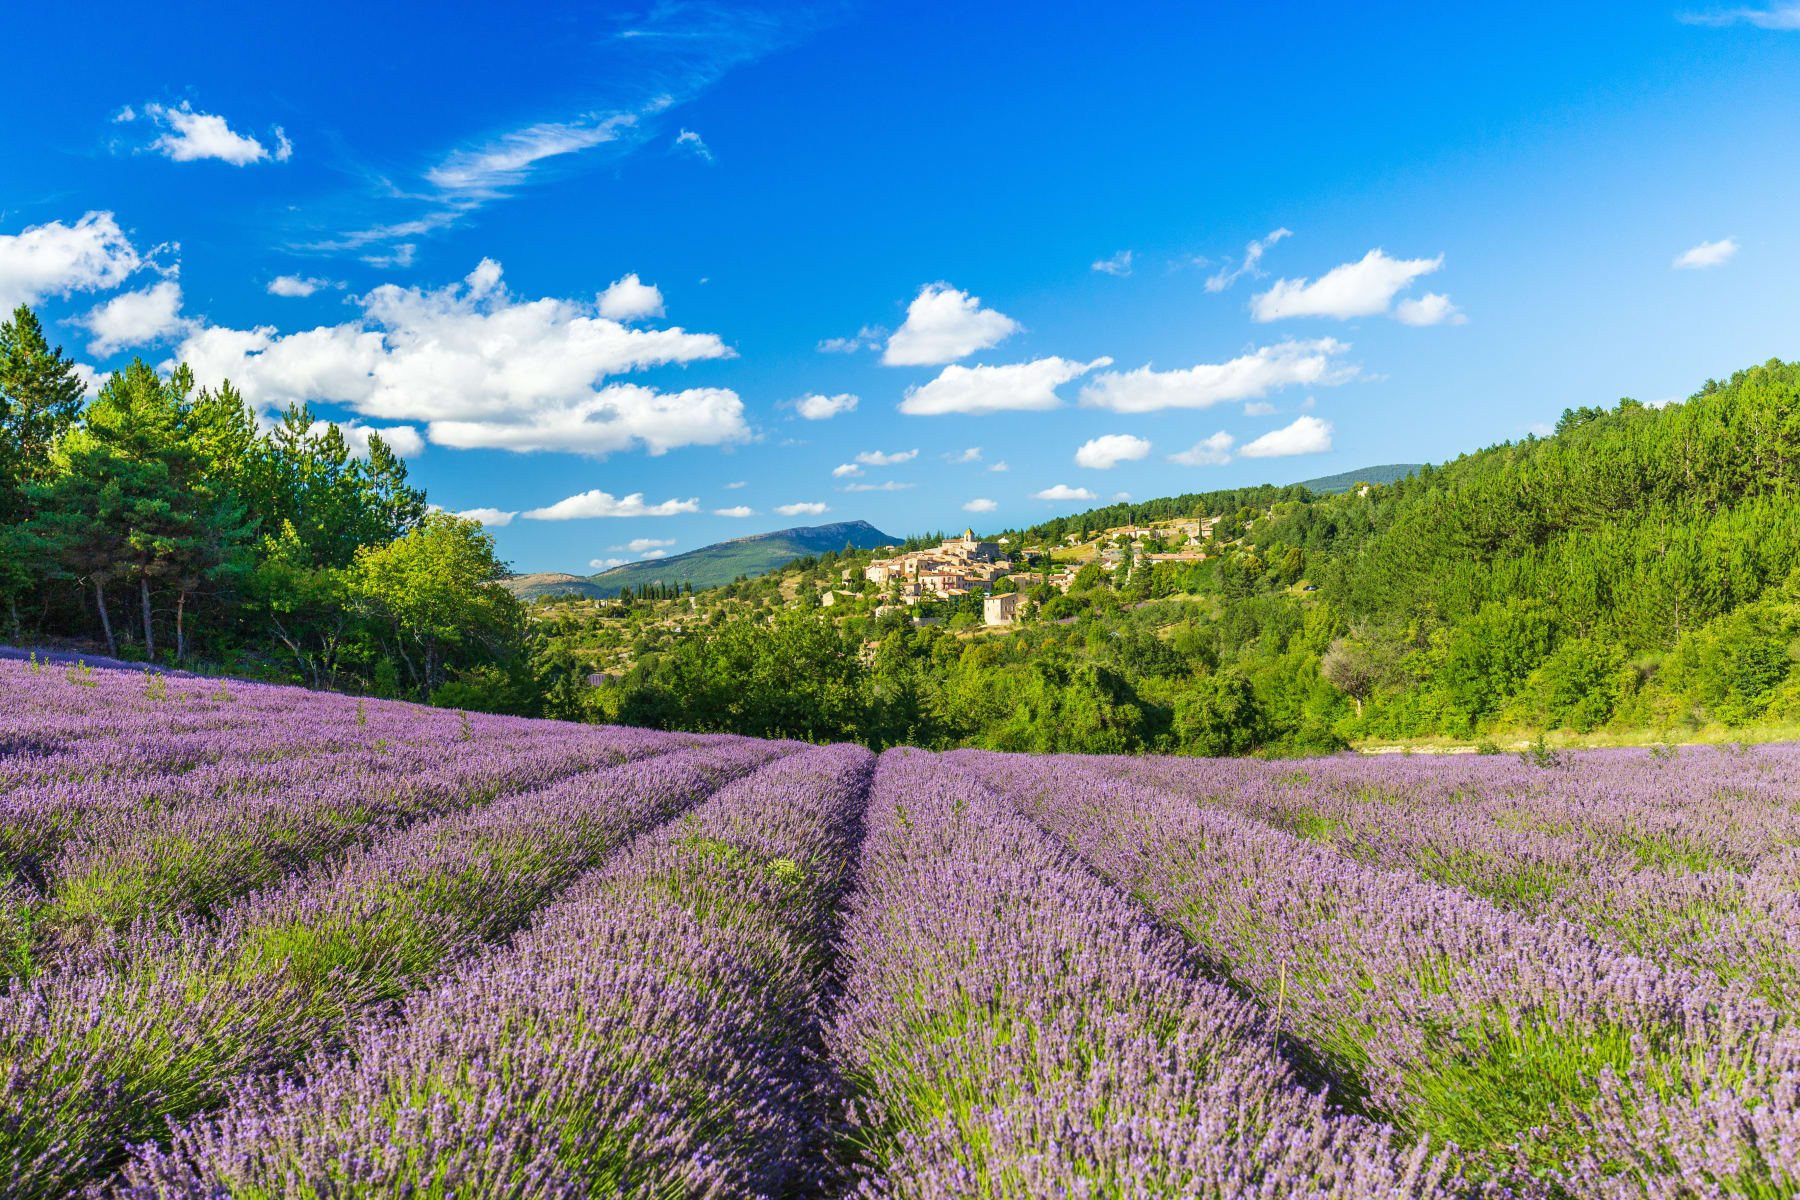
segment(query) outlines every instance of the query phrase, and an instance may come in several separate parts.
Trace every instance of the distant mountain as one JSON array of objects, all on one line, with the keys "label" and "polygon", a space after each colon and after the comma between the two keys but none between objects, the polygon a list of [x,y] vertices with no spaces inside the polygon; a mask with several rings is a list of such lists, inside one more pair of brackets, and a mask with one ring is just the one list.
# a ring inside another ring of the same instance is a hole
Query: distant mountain
[{"label": "distant mountain", "polygon": [[615,597],[624,587],[638,588],[647,584],[691,584],[695,590],[724,585],[741,575],[753,577],[798,558],[844,549],[846,543],[860,549],[899,544],[900,540],[861,520],[787,529],[733,539],[665,558],[631,563],[588,577],[551,573],[514,576],[505,586],[523,599],[566,594],[598,599]]},{"label": "distant mountain", "polygon": [[1359,483],[1384,484],[1403,479],[1419,470],[1422,464],[1389,464],[1366,467],[1343,473],[1303,481],[1298,485],[1320,494],[1334,494],[1347,492]]},{"label": "distant mountain", "polygon": [[571,595],[596,599],[611,594],[593,584],[588,578],[564,573],[546,572],[515,575],[503,581],[503,585],[521,600],[530,601],[549,595]]}]

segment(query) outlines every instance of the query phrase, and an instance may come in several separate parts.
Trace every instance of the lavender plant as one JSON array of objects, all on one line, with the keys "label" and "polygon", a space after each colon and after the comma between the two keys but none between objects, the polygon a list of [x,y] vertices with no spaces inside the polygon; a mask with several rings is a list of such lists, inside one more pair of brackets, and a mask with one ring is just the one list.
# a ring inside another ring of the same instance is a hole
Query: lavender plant
[{"label": "lavender plant", "polygon": [[[1027,813],[1192,938],[1237,985],[1273,1004],[1279,989],[1296,1033],[1333,1075],[1341,1091],[1410,1130],[1459,1144],[1470,1173],[1532,1189],[1556,1184],[1583,1155],[1604,1162],[1627,1147],[1605,1140],[1655,1104],[1690,1112],[1692,1097],[1704,1092],[1754,1106],[1769,1038],[1780,1025],[1779,1013],[1746,992],[1608,948],[1561,923],[1534,922],[1407,872],[1371,869],[1330,849],[1075,762],[961,753],[955,756],[1007,791]],[[1751,1166],[1743,1195],[1792,1185]],[[1749,1113],[1742,1107],[1717,1119],[1725,1128]]]},{"label": "lavender plant", "polygon": [[915,751],[884,754],[871,799],[868,833],[845,931],[846,998],[833,1028],[834,1058],[861,1090],[857,1135],[878,1167],[870,1191],[890,1196],[1146,1196],[1393,1197],[1441,1194],[1445,1158],[1422,1143],[1402,1148],[1389,1128],[1337,1112],[1301,1085],[1276,1050],[1276,1032],[1258,1007],[1194,976],[1196,965],[1175,940],[1150,928],[1128,900],[1100,881],[958,766]]},{"label": "lavender plant", "polygon": [[126,1143],[159,1135],[167,1118],[188,1116],[215,1103],[231,1077],[292,1062],[315,1047],[332,1043],[382,1002],[400,997],[432,973],[522,925],[536,909],[627,839],[696,803],[707,791],[787,752],[780,744],[736,740],[589,773],[481,810],[425,821],[355,854],[339,868],[321,867],[231,907],[212,928],[187,918],[166,933],[163,922],[139,922],[118,937],[95,939],[80,962],[14,987],[0,998],[0,1169],[10,1169],[16,1196],[58,1195],[118,1158]]},{"label": "lavender plant", "polygon": [[473,961],[448,980],[408,1001],[397,1019],[362,1031],[344,1056],[317,1056],[299,1076],[238,1082],[223,1113],[178,1129],[170,1148],[140,1147],[116,1194],[136,1198],[221,1195],[454,1196],[816,1195],[829,1184],[830,1083],[817,1048],[831,912],[852,858],[872,756],[859,747],[831,747],[795,755],[725,788],[686,816],[649,835],[548,908],[515,945]]}]

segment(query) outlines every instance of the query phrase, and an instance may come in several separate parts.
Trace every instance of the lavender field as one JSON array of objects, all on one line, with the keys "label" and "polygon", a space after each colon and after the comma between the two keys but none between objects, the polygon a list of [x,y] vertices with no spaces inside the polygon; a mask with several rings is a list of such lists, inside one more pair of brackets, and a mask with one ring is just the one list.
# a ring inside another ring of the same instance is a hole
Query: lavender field
[{"label": "lavender field", "polygon": [[0,1152],[6,1196],[239,1197],[889,1196],[900,1197],[1781,1197],[1800,1187],[1800,750],[1592,751],[1545,767],[1507,758],[1264,761],[929,754],[527,721],[243,683],[6,658],[0,664]]}]

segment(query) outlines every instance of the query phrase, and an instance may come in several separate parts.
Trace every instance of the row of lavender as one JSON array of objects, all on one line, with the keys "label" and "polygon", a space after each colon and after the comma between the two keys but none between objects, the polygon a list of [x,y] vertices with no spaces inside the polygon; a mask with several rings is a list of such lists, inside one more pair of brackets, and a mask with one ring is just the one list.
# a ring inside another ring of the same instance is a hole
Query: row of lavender
[{"label": "row of lavender", "polygon": [[1406,871],[1475,893],[1513,912],[1571,923],[1606,944],[1733,985],[1742,983],[1785,1011],[1800,1007],[1800,777],[1800,746],[1767,746],[1735,750],[1688,748],[1679,752],[1605,751],[1570,757],[1561,770],[1544,770],[1509,759],[1419,760],[1346,758],[1289,766],[1180,760],[1107,760],[1112,773],[1253,818],[1334,848],[1359,862]]},{"label": "row of lavender", "polygon": [[[1335,1111],[1296,1080],[1258,1007],[1201,978],[1185,949],[962,769],[932,755],[890,753],[868,787],[873,758],[858,747],[830,747],[798,753],[733,784],[589,873],[508,946],[494,946],[288,1073],[238,1076],[221,1110],[179,1124],[167,1144],[141,1144],[105,1190],[127,1197],[390,1195],[522,1196],[663,1195],[1177,1195],[1392,1198],[1446,1195],[1447,1153],[1399,1143],[1392,1128]],[[833,938],[839,896],[855,874],[845,927]]]},{"label": "row of lavender", "polygon": [[850,865],[872,755],[859,747],[830,747],[795,755],[722,790],[690,813],[641,838],[542,912],[527,934],[465,965],[407,1002],[395,1018],[360,1029],[342,1054],[318,1054],[292,1075],[238,1081],[222,1113],[181,1126],[168,1149],[144,1146],[126,1167],[119,1195],[139,1197],[235,1195],[385,1195],[525,1196],[817,1194],[829,1185],[838,1114],[819,1100],[837,1094],[818,1040],[831,916]]},{"label": "row of lavender", "polygon": [[839,1073],[856,1085],[855,1138],[874,1158],[874,1194],[910,1197],[1003,1196],[1409,1197],[1446,1195],[1447,1154],[1422,1141],[1405,1148],[1386,1125],[1341,1113],[1303,1086],[1280,1052],[1268,1012],[1202,977],[1200,963],[1134,906],[962,768],[941,757],[897,750],[884,756],[869,807],[867,838],[844,935],[845,992],[830,1038]]},{"label": "row of lavender", "polygon": [[[1412,1136],[1454,1143],[1468,1173],[1530,1193],[1552,1190],[1575,1196],[1784,1196],[1800,1190],[1800,1038],[1787,1013],[1744,980],[1729,982],[1627,952],[1569,923],[1513,911],[1395,864],[1367,863],[1229,810],[1229,786],[1204,803],[1165,787],[1133,781],[1106,760],[1050,760],[960,752],[952,757],[1010,796],[1036,823],[1189,937],[1218,973],[1277,1013],[1295,1054],[1317,1064],[1344,1103],[1389,1119]],[[1239,788],[1258,781],[1256,768],[1228,767]],[[1145,764],[1178,775],[1205,767]]]},{"label": "row of lavender", "polygon": [[[102,671],[69,675],[5,663],[33,707],[6,712],[13,739],[0,809],[10,848],[33,838],[50,852],[16,860],[7,891],[11,978],[0,986],[0,1165],[11,1195],[59,1195],[110,1172],[130,1144],[164,1136],[169,1122],[213,1108],[231,1082],[326,1052],[395,1000],[514,929],[628,839],[795,747],[735,738],[706,739],[489,718],[244,685],[220,698],[213,683]],[[295,751],[300,767],[269,760],[269,745]],[[89,747],[110,765],[84,772]],[[76,813],[59,827],[45,811]],[[166,752],[163,736],[183,743],[180,754]]]},{"label": "row of lavender", "polygon": [[[1616,771],[1526,772],[1459,764],[1447,789],[1414,767],[1248,764],[927,754],[688,738],[480,718],[336,698],[110,672],[74,673],[22,670],[37,712],[7,711],[0,756],[0,829],[28,828],[48,803],[87,803],[48,851],[16,859],[16,967],[0,986],[0,1166],[17,1196],[601,1195],[1451,1196],[1503,1185],[1528,1196],[1781,1196],[1800,1189],[1800,1042],[1760,974],[1686,970],[1483,884],[1480,866],[1449,876],[1459,821],[1544,839],[1571,863],[1584,851],[1616,874],[1765,876],[1786,848],[1788,760],[1733,756],[1710,774],[1691,760],[1626,762],[1662,781],[1634,826]],[[301,776],[260,776],[293,760],[327,762],[344,787],[316,804]],[[419,750],[404,770],[380,771],[398,744]],[[1500,869],[1506,842],[1472,843]],[[1633,847],[1703,846],[1705,859]]]},{"label": "row of lavender", "polygon": [[[35,831],[39,852],[13,860],[30,899],[21,968],[0,989],[0,1162],[11,1195],[331,1195],[962,1194],[973,1179],[1004,1193],[1169,1190],[1353,1196],[1438,1194],[1445,1154],[1333,1109],[1297,1082],[1259,1008],[1203,980],[1181,946],[959,768],[929,756],[890,755],[873,790],[876,836],[859,841],[874,760],[866,751],[580,730],[320,697],[110,672],[64,674],[21,667],[36,708],[8,713],[7,828]],[[841,940],[832,936],[852,869],[862,880]],[[39,814],[59,803],[77,814],[51,842]],[[379,754],[404,744],[418,753],[385,774]],[[344,785],[315,802],[316,779]]]},{"label": "row of lavender", "polygon": [[209,917],[233,900],[429,817],[477,809],[498,798],[708,739],[480,716],[246,684],[152,676],[126,671],[73,671],[0,660],[0,686],[12,700],[0,722],[0,976],[43,970],[47,961],[135,921]]}]

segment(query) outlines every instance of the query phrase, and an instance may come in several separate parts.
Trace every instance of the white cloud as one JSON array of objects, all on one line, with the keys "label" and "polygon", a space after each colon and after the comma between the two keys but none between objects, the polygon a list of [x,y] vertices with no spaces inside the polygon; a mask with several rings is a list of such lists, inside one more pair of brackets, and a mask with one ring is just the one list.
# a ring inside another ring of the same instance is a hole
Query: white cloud
[{"label": "white cloud", "polygon": [[1133,252],[1128,249],[1120,251],[1107,259],[1095,261],[1091,265],[1092,270],[1119,277],[1131,275]]},{"label": "white cloud", "polygon": [[511,511],[505,511],[490,507],[479,507],[455,513],[458,517],[476,521],[487,527],[506,527],[518,513]]},{"label": "white cloud", "polygon": [[266,287],[268,294],[281,297],[298,298],[311,296],[323,288],[340,287],[344,285],[322,278],[313,278],[290,275],[276,276]]},{"label": "white cloud", "polygon": [[588,565],[596,571],[603,571],[628,564],[631,560],[620,558],[596,558],[591,560]]},{"label": "white cloud", "polygon": [[1277,411],[1272,404],[1262,401],[1252,401],[1245,404],[1243,410],[1244,416],[1257,417],[1272,415]]},{"label": "white cloud", "polygon": [[[1208,292],[1218,293],[1228,288],[1239,278],[1247,274],[1254,278],[1260,278],[1265,273],[1260,270],[1260,262],[1267,249],[1284,238],[1292,235],[1292,231],[1282,227],[1275,230],[1260,240],[1253,240],[1247,244],[1245,254],[1239,266],[1234,269],[1224,266],[1206,281],[1205,287]],[[1206,259],[1198,258],[1193,261],[1195,266],[1205,266]]]},{"label": "white cloud", "polygon": [[1342,383],[1356,375],[1358,367],[1334,363],[1333,359],[1350,348],[1347,344],[1328,338],[1306,341],[1288,341],[1255,350],[1221,364],[1200,364],[1190,368],[1159,372],[1147,365],[1131,371],[1102,373],[1082,387],[1080,402],[1085,406],[1106,408],[1122,413],[1142,413],[1168,408],[1206,408],[1221,402],[1255,399],[1286,386]]},{"label": "white cloud", "polygon": [[626,551],[642,554],[655,549],[676,545],[677,539],[636,538],[623,545],[612,546],[608,548],[615,551]]},{"label": "white cloud", "polygon": [[88,212],[71,226],[58,221],[25,228],[16,235],[0,234],[0,310],[8,314],[19,304],[36,304],[49,295],[65,297],[77,291],[102,291],[118,286],[145,263],[109,211]]},{"label": "white cloud", "polygon": [[90,400],[94,399],[110,378],[111,372],[100,373],[90,363],[74,362],[71,367],[83,386],[84,395]]},{"label": "white cloud", "polygon": [[610,285],[599,297],[597,311],[602,318],[620,322],[627,322],[666,315],[663,296],[655,286],[643,284],[636,273],[630,273]]},{"label": "white cloud", "polygon": [[1244,445],[1239,452],[1242,457],[1255,458],[1280,457],[1331,451],[1333,429],[1330,423],[1309,415],[1303,415],[1284,428],[1267,433]]},{"label": "white cloud", "polygon": [[1074,460],[1077,465],[1086,468],[1104,470],[1111,469],[1120,462],[1141,460],[1147,456],[1152,447],[1150,441],[1126,434],[1110,434],[1092,439],[1082,445],[1075,453]]},{"label": "white cloud", "polygon": [[1115,503],[1125,503],[1131,500],[1131,494],[1127,491],[1120,491],[1112,494],[1110,500]]},{"label": "white cloud", "polygon": [[1345,319],[1386,313],[1394,297],[1419,277],[1437,271],[1443,264],[1443,255],[1430,259],[1401,260],[1390,258],[1378,247],[1356,262],[1339,265],[1313,283],[1305,279],[1278,279],[1268,291],[1253,296],[1251,306],[1253,318],[1262,323],[1286,318],[1315,316]]},{"label": "white cloud", "polygon": [[748,506],[740,505],[712,510],[714,515],[732,518],[745,518],[755,515],[754,510]]},{"label": "white cloud", "polygon": [[1439,293],[1428,293],[1417,299],[1408,298],[1399,301],[1394,310],[1395,318],[1405,324],[1416,326],[1428,326],[1448,323],[1458,325],[1466,323],[1467,318],[1446,295]]},{"label": "white cloud", "polygon": [[998,506],[994,500],[986,498],[976,498],[962,505],[964,511],[972,513],[984,513],[994,511]]},{"label": "white cloud", "polygon": [[642,557],[647,560],[653,560],[667,557],[668,551],[661,549],[654,549],[644,553]]},{"label": "white cloud", "polygon": [[995,310],[982,308],[980,299],[941,282],[924,286],[908,307],[905,323],[889,338],[881,362],[895,366],[945,364],[995,345],[1021,328],[1017,322]]},{"label": "white cloud", "polygon": [[1553,436],[1555,432],[1554,427],[1547,423],[1541,422],[1535,422],[1526,425],[1526,432],[1540,438],[1547,438]]},{"label": "white cloud", "polygon": [[714,157],[709,148],[699,134],[693,131],[683,128],[675,139],[674,146],[678,149],[685,148],[707,162],[714,162]]},{"label": "white cloud", "polygon": [[1192,466],[1225,464],[1231,460],[1235,439],[1228,433],[1221,430],[1201,440],[1188,449],[1168,456],[1169,460],[1178,464]]},{"label": "white cloud", "polygon": [[1006,472],[1010,470],[1008,463],[1004,459],[996,462],[987,469],[991,472]]},{"label": "white cloud", "polygon": [[727,489],[738,489],[747,486],[747,481],[741,481],[730,482],[725,485]]},{"label": "white cloud", "polygon": [[[582,121],[541,123],[511,131],[484,144],[455,151],[425,175],[428,181],[449,195],[470,198],[494,198],[505,188],[521,183],[536,164],[547,159],[579,152],[614,140],[638,123],[636,113],[615,113]],[[390,231],[370,231],[377,236]]]},{"label": "white cloud", "polygon": [[863,326],[855,336],[824,339],[817,343],[816,348],[819,353],[854,353],[863,349],[871,349],[877,347],[888,334],[884,326]]},{"label": "white cloud", "polygon": [[653,455],[687,445],[719,445],[749,439],[741,399],[730,389],[703,387],[668,393],[634,383],[601,383],[606,376],[662,365],[732,357],[734,352],[715,335],[681,330],[628,328],[573,300],[516,300],[503,288],[500,265],[485,259],[462,283],[431,291],[385,284],[357,300],[364,313],[356,321],[283,335],[267,326],[244,330],[212,326],[186,337],[174,357],[188,362],[204,385],[231,378],[251,403],[267,411],[297,400],[341,404],[376,420],[423,422],[430,442],[460,448],[563,451],[601,456],[640,445]]},{"label": "white cloud", "polygon": [[182,293],[179,284],[166,279],[145,289],[121,294],[94,308],[77,321],[95,335],[88,348],[92,354],[106,356],[128,347],[145,345],[189,333],[199,328],[199,323],[181,315]]},{"label": "white cloud", "polygon": [[595,489],[568,497],[550,506],[526,511],[521,515],[530,520],[568,520],[573,519],[666,516],[699,511],[697,499],[679,500],[673,498],[654,505],[645,505],[643,493],[634,493],[618,498],[602,490]]},{"label": "white cloud", "polygon": [[981,460],[981,447],[970,447],[958,453],[945,452],[941,457],[947,462],[954,464],[963,464],[977,462]]},{"label": "white cloud", "polygon": [[383,253],[372,253],[361,257],[361,261],[366,264],[380,268],[408,268],[414,264],[417,246],[411,242],[394,245],[390,251]]},{"label": "white cloud", "polygon": [[818,515],[830,511],[829,506],[821,502],[797,502],[775,507],[775,511],[785,516],[808,515]]},{"label": "white cloud", "polygon": [[1678,19],[1684,23],[1720,27],[1744,23],[1761,29],[1779,31],[1800,31],[1800,0],[1783,0],[1764,8],[1742,8],[1680,14]]},{"label": "white cloud", "polygon": [[1675,269],[1705,269],[1722,265],[1734,257],[1740,247],[1735,238],[1728,237],[1719,241],[1704,241],[1679,255],[1671,262]]},{"label": "white cloud", "polygon": [[1053,356],[1028,362],[1001,366],[947,366],[932,382],[908,389],[899,410],[911,415],[976,414],[1009,411],[1044,411],[1061,406],[1055,388],[1092,370],[1111,365],[1112,359],[1103,357],[1084,363]]},{"label": "white cloud", "polygon": [[828,396],[817,394],[808,394],[795,401],[795,408],[799,416],[808,420],[826,420],[842,413],[855,411],[860,400],[856,395],[847,393]]},{"label": "white cloud", "polygon": [[1061,483],[1032,494],[1033,499],[1052,501],[1092,501],[1098,498],[1096,494],[1085,488],[1073,488]]},{"label": "white cloud", "polygon": [[911,450],[889,453],[874,451],[859,452],[855,457],[856,462],[864,465],[881,467],[901,464],[915,459],[919,453],[916,448]]},{"label": "white cloud", "polygon": [[858,477],[865,473],[861,467],[852,463],[844,463],[834,468],[832,472],[833,477],[838,478]]},{"label": "white cloud", "polygon": [[879,484],[864,483],[847,485],[839,490],[847,492],[899,491],[910,489],[917,485],[913,483],[889,480]]},{"label": "white cloud", "polygon": [[147,147],[176,162],[216,159],[237,166],[244,166],[271,158],[286,162],[291,156],[292,148],[284,133],[277,127],[277,150],[274,155],[255,138],[232,131],[223,117],[196,111],[184,100],[180,105],[171,107],[153,103],[144,106],[143,115],[165,130]]},{"label": "white cloud", "polygon": [[416,428],[407,425],[378,428],[352,421],[337,423],[342,435],[349,446],[354,457],[366,459],[370,452],[370,434],[376,434],[396,454],[404,458],[420,454],[424,451],[424,441]]}]

